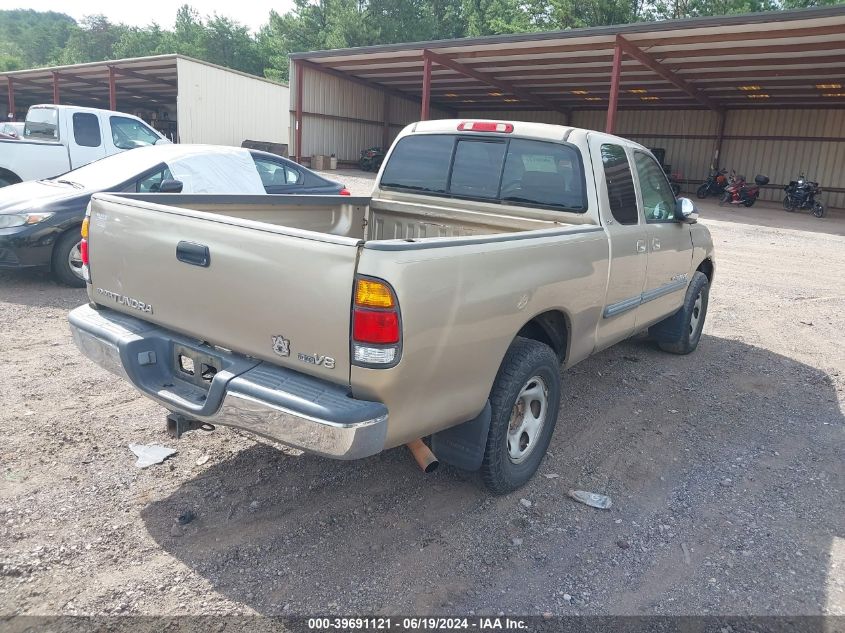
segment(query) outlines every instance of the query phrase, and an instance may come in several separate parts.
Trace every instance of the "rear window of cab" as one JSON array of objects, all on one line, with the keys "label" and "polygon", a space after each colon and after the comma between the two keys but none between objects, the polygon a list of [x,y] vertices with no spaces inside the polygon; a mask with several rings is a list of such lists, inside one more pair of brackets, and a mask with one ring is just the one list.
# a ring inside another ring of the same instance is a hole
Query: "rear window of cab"
[{"label": "rear window of cab", "polygon": [[403,137],[393,150],[382,174],[380,186],[385,189],[403,190],[423,194],[529,206],[574,212],[585,212],[587,207],[584,175],[580,154],[576,148],[568,144],[517,138],[439,134],[416,134]]}]

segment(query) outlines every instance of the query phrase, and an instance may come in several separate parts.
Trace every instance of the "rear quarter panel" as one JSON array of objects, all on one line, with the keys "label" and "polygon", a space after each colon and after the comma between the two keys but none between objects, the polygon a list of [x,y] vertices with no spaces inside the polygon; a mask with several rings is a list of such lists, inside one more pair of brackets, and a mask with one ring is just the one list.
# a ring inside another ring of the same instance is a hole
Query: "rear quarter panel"
[{"label": "rear quarter panel", "polygon": [[405,250],[378,250],[380,242],[370,242],[361,251],[358,273],[386,279],[395,287],[401,311],[403,331],[403,351],[400,363],[392,369],[369,369],[352,366],[351,382],[354,396],[385,402],[390,413],[386,447],[395,446],[475,417],[483,408],[505,352],[522,326],[540,313],[556,309],[565,313],[570,329],[568,365],[592,353],[607,280],[608,244],[604,230],[594,226],[535,232],[529,237],[482,240],[442,248],[430,247]]},{"label": "rear quarter panel", "polygon": [[8,170],[17,175],[23,181],[33,180],[52,177],[67,172],[69,168],[69,161],[67,149],[64,145],[57,143],[30,141],[19,139],[17,140],[0,140],[0,168]]}]

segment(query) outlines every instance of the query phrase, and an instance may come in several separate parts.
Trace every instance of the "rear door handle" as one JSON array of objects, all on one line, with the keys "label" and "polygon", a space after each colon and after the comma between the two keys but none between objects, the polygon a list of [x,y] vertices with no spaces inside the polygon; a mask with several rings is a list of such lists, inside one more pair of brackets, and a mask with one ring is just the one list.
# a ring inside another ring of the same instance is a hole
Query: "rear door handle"
[{"label": "rear door handle", "polygon": [[203,267],[209,267],[210,263],[210,254],[208,246],[196,243],[185,241],[181,241],[177,244],[176,251],[176,256],[179,261],[192,265]]},{"label": "rear door handle", "polygon": [[660,240],[656,238],[653,238],[652,243],[652,251],[656,251],[660,250],[661,247]]},{"label": "rear door handle", "polygon": [[647,250],[646,240],[642,239],[636,241],[636,252],[639,253],[645,253]]}]

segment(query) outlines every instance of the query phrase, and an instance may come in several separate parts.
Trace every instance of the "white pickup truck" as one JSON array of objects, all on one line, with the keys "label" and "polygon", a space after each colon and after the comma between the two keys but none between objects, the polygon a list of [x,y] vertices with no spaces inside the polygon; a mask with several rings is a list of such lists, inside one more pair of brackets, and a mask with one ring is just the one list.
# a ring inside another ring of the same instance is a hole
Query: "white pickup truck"
[{"label": "white pickup truck", "polygon": [[104,157],[130,149],[169,141],[137,117],[120,112],[63,105],[36,105],[29,108],[22,137],[18,139],[0,139],[0,187],[26,181],[54,177]]}]

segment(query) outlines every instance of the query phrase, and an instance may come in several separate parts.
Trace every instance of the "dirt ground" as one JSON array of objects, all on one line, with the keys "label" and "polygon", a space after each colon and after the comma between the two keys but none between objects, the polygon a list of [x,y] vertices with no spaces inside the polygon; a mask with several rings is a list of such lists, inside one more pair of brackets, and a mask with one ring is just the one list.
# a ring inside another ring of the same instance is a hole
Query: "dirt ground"
[{"label": "dirt ground", "polygon": [[[40,273],[0,273],[0,614],[542,614],[845,614],[845,502],[843,468],[843,408],[845,377],[845,215],[817,220],[766,207],[726,212],[709,203],[702,214],[717,247],[717,270],[705,332],[697,353],[686,357],[666,355],[642,338],[621,344],[565,372],[563,402],[555,436],[538,476],[520,492],[491,498],[473,475],[445,467],[430,476],[419,471],[403,447],[354,463],[340,463],[279,448],[231,430],[190,433],[177,442],[166,436],[163,410],[81,356],[70,341],[65,314],[86,300],[84,292],[61,287]],[[135,467],[129,443],[166,445],[179,450],[167,463],[142,470]],[[575,503],[565,495],[569,487],[610,494],[614,506],[606,512]],[[351,172],[333,176],[366,194],[367,179]]]}]

